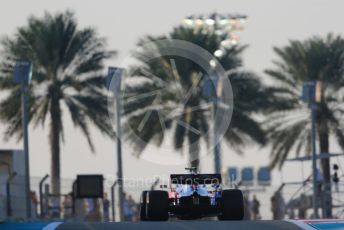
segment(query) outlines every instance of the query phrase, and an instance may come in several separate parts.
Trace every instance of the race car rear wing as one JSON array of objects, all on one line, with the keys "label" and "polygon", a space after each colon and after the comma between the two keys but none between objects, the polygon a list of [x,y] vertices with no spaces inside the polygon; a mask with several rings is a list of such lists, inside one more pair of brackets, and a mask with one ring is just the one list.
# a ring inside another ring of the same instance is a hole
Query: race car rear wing
[{"label": "race car rear wing", "polygon": [[221,184],[221,174],[171,174],[170,178],[171,180],[171,184]]}]

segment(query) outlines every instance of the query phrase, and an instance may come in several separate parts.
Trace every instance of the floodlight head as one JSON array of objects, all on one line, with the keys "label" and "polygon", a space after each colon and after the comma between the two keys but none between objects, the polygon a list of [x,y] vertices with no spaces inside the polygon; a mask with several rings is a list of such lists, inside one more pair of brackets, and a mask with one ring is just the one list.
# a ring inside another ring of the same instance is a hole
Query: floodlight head
[{"label": "floodlight head", "polygon": [[32,74],[32,64],[29,60],[23,59],[19,60],[18,60],[15,65],[13,75],[13,80],[18,83],[23,83],[26,85],[27,85],[31,82]]},{"label": "floodlight head", "polygon": [[[106,81],[106,86],[108,90],[113,91],[115,95],[118,95],[120,92],[121,84],[121,80],[124,70],[125,69],[114,67],[109,67]],[[113,81],[115,82],[112,82]]]},{"label": "floodlight head", "polygon": [[314,101],[315,89],[315,81],[307,81],[303,83],[302,94],[302,98],[301,96],[302,101],[308,104],[309,105]]},{"label": "floodlight head", "polygon": [[301,96],[302,101],[303,101],[309,105],[307,106],[310,106],[315,103],[319,103],[321,102],[322,94],[322,83],[319,81],[307,81],[303,83],[302,94],[302,98]]}]

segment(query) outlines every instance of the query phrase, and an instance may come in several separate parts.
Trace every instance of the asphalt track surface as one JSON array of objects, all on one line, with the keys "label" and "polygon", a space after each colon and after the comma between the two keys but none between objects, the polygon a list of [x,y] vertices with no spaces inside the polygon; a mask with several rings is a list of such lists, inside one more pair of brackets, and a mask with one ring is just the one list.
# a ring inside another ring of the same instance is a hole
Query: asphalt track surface
[{"label": "asphalt track surface", "polygon": [[79,230],[83,229],[90,230],[160,230],[158,229],[167,230],[224,230],[289,230],[300,230],[300,228],[294,224],[284,221],[170,221],[168,222],[127,222],[105,223],[64,223],[60,225],[55,229],[60,230]]}]

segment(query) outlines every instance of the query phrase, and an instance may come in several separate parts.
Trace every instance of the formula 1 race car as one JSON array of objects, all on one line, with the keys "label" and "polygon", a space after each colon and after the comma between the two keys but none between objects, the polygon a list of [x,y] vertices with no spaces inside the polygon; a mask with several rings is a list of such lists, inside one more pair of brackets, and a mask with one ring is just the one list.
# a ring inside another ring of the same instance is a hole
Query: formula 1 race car
[{"label": "formula 1 race car", "polygon": [[222,189],[221,182],[221,174],[197,174],[195,168],[186,168],[192,172],[189,174],[172,174],[170,177],[170,187],[169,191],[159,190],[143,191],[141,195],[140,218],[143,221],[167,221],[169,217],[176,217],[180,219],[196,219],[206,217],[218,217],[219,220],[242,220],[244,216],[244,204],[243,193],[237,189]]}]

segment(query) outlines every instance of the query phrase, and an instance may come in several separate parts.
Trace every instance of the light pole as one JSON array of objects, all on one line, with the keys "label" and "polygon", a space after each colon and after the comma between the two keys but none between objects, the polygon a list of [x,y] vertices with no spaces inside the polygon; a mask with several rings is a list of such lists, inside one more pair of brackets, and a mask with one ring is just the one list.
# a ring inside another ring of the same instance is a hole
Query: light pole
[{"label": "light pole", "polygon": [[213,99],[213,118],[214,124],[213,128],[214,148],[214,163],[215,173],[221,173],[222,164],[221,163],[221,144],[219,139],[218,130],[218,129],[221,124],[218,124],[218,119],[216,119],[216,113],[220,111],[218,110],[222,108],[219,106],[219,102],[222,94],[222,79],[219,77],[217,77],[215,97]]},{"label": "light pole", "polygon": [[107,85],[108,89],[113,92],[115,98],[116,118],[116,129],[117,151],[117,179],[118,183],[119,205],[119,211],[120,221],[122,221],[124,216],[123,214],[124,208],[124,200],[123,177],[122,154],[122,146],[121,139],[122,135],[121,124],[121,100],[120,96],[121,86],[121,82],[124,69],[118,68],[110,67],[108,68]]},{"label": "light pole", "polygon": [[316,117],[316,107],[315,103],[312,103],[311,108],[311,124],[312,122],[311,129],[312,149],[312,162],[313,182],[313,207],[314,217],[315,219],[319,218],[318,210],[317,189],[317,170],[316,151],[316,121],[315,123]]},{"label": "light pole", "polygon": [[29,220],[31,217],[31,203],[30,180],[29,157],[28,129],[29,116],[28,111],[28,96],[29,90],[28,86],[31,80],[32,72],[32,63],[28,60],[18,60],[15,65],[14,69],[13,78],[15,82],[20,83],[21,87],[21,95],[22,117],[23,141],[24,146],[25,168],[26,173],[25,174],[25,178],[26,200],[26,215]]},{"label": "light pole", "polygon": [[314,217],[315,219],[319,218],[318,209],[318,199],[317,192],[318,194],[317,187],[317,167],[316,144],[316,115],[317,105],[321,100],[321,83],[317,81],[308,81],[303,83],[302,99],[304,102],[308,104],[308,106],[311,110],[311,132],[312,154],[312,158],[313,190],[313,209]]},{"label": "light pole", "polygon": [[[183,24],[187,27],[193,28],[195,30],[202,30],[206,32],[212,32],[216,34],[220,39],[220,47],[213,53],[215,57],[220,58],[225,54],[225,50],[229,48],[238,44],[239,37],[234,35],[233,31],[243,30],[243,25],[246,21],[247,17],[248,16],[244,15],[224,14],[214,13],[209,15],[197,15],[190,16],[184,19]],[[214,157],[214,169],[215,173],[221,173],[221,145],[218,133],[218,129],[221,125],[215,120],[216,113],[223,109],[219,105],[222,93],[222,77],[226,76],[211,76],[213,83],[207,82],[214,85],[215,89],[214,95],[209,95],[213,101],[212,114],[214,123],[213,128]],[[209,64],[215,69],[216,62],[212,59]]]}]

